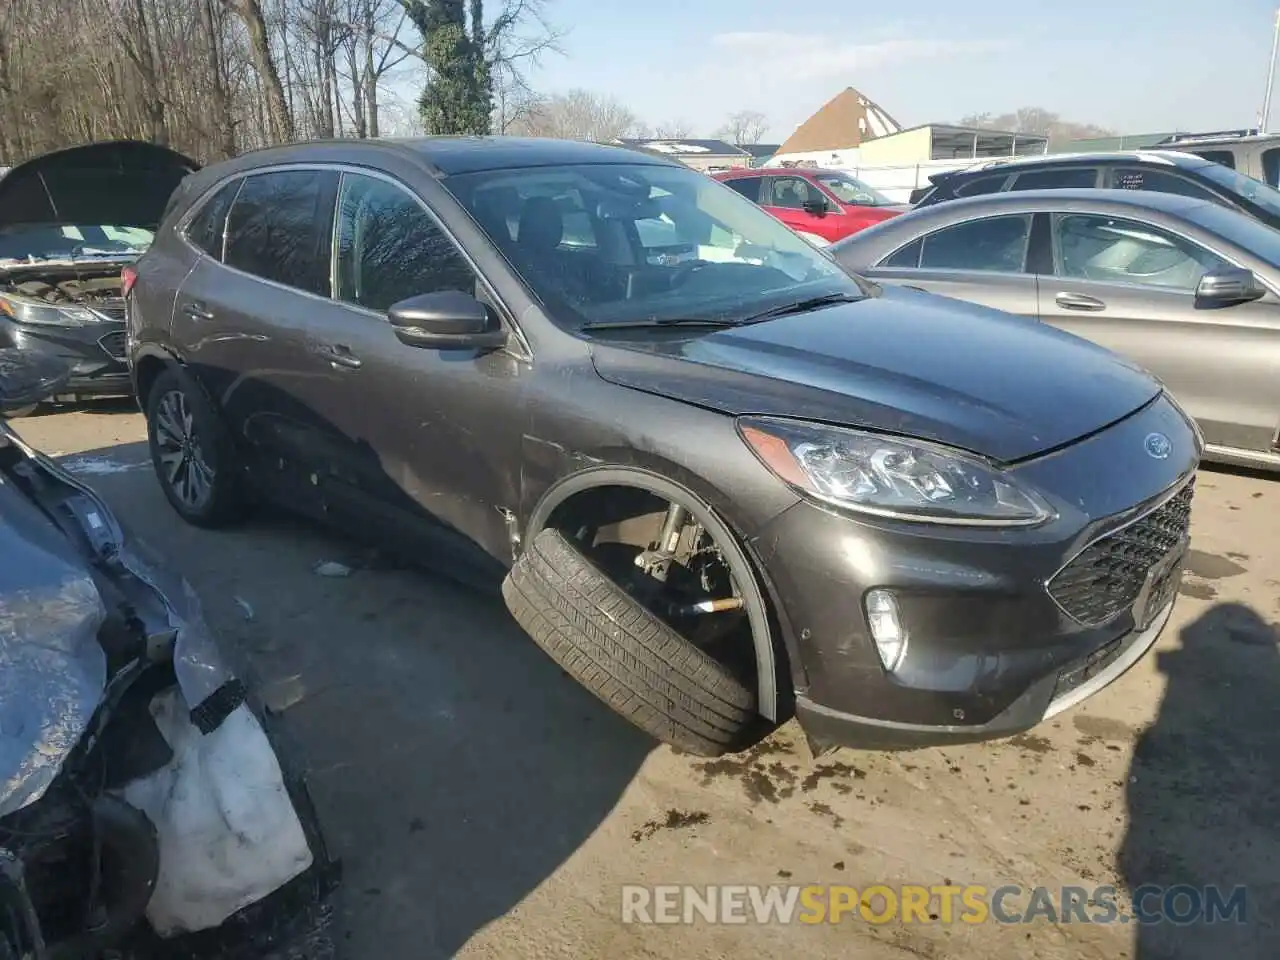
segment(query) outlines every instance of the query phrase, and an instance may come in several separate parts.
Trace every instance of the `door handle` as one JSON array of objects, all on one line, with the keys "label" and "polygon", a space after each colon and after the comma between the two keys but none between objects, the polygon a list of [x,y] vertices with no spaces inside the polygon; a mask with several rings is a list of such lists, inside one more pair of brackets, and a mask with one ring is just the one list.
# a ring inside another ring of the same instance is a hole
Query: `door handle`
[{"label": "door handle", "polygon": [[193,301],[186,304],[183,308],[183,313],[190,319],[194,321],[203,321],[212,320],[214,317],[213,313],[207,310],[202,302]]},{"label": "door handle", "polygon": [[1104,310],[1106,305],[1103,301],[1087,295],[1064,292],[1059,292],[1054,299],[1057,305],[1065,309],[1095,312]]},{"label": "door handle", "polygon": [[349,347],[339,344],[325,344],[317,346],[317,352],[327,360],[333,369],[359,369],[362,365],[362,361],[352,353]]}]

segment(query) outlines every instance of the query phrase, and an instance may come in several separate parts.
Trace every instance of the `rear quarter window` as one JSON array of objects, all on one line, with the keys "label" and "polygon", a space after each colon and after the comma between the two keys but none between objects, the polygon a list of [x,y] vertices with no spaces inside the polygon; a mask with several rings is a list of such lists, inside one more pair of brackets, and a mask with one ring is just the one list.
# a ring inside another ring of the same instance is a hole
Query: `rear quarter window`
[{"label": "rear quarter window", "polygon": [[923,238],[917,238],[881,260],[878,266],[893,268],[906,268],[913,269],[918,267],[923,246]]},{"label": "rear quarter window", "polygon": [[759,202],[760,186],[763,177],[739,177],[722,181],[727,186],[753,202]]},{"label": "rear quarter window", "polygon": [[222,187],[204,201],[186,227],[185,234],[187,240],[210,256],[221,261],[224,233],[228,212],[242,181],[235,179]]},{"label": "rear quarter window", "polygon": [[1190,152],[1212,162],[1220,164],[1231,169],[1235,169],[1235,157],[1232,151],[1228,150],[1195,150]]},{"label": "rear quarter window", "polygon": [[1008,178],[1008,174],[1003,173],[996,175],[979,177],[957,184],[953,191],[954,195],[964,197],[991,194],[1000,191]]}]

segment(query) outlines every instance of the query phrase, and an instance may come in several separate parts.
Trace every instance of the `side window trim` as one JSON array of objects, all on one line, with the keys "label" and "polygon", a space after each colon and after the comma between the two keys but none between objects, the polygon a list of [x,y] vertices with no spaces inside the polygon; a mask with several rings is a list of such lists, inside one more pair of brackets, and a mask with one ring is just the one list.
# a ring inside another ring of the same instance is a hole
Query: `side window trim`
[{"label": "side window trim", "polygon": [[[175,230],[181,231],[180,235],[186,243],[185,228],[207,198],[232,179],[239,178],[242,185],[247,176],[277,172],[296,171],[337,172],[340,180],[343,173],[374,178],[395,186],[408,194],[426,213],[464,259],[481,284],[489,301],[496,309],[500,318],[515,335],[525,356],[532,359],[533,351],[513,312],[501,297],[491,282],[484,276],[475,260],[459,241],[454,233],[428,203],[410,187],[398,178],[378,170],[349,163],[331,162],[291,162],[266,165],[236,172],[221,180],[184,214]],[[247,273],[221,262],[222,267],[243,276],[301,295],[315,298],[327,303],[339,303],[332,295],[324,297]],[[385,319],[385,315],[348,303],[340,304],[347,309],[360,310]],[[338,214],[338,196],[334,197],[334,221],[336,225]],[[225,229],[224,225],[224,256],[225,252]]]}]

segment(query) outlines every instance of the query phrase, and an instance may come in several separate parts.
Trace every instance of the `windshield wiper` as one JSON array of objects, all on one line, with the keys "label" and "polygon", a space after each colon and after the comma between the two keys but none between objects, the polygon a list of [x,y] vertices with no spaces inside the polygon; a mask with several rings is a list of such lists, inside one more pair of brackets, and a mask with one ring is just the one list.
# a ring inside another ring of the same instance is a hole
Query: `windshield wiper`
[{"label": "windshield wiper", "polygon": [[787,315],[807,312],[824,306],[842,303],[852,303],[866,299],[865,295],[860,294],[838,293],[808,298],[779,306],[744,318],[740,323],[753,323]]},{"label": "windshield wiper", "polygon": [[739,325],[739,321],[711,318],[684,317],[674,318],[649,318],[629,320],[589,322],[578,328],[583,331],[677,327],[725,328]]}]

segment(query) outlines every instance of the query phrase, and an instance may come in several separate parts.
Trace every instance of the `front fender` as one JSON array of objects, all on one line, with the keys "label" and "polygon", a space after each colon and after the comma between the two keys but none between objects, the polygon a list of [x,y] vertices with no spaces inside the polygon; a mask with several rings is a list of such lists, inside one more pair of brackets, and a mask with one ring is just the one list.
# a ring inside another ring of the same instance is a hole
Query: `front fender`
[{"label": "front fender", "polygon": [[[722,551],[744,595],[755,649],[758,711],[768,720],[778,722],[789,707],[789,692],[808,687],[794,637],[748,529],[735,516],[735,501],[722,490],[682,466],[636,450],[603,450],[592,456],[569,457],[567,472],[543,491],[529,514],[524,542],[528,542],[546,527],[556,508],[584,491],[607,486],[635,487],[682,506],[708,531]],[[781,649],[791,678],[785,702],[779,691],[779,654]]]}]

